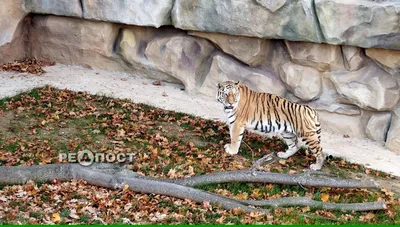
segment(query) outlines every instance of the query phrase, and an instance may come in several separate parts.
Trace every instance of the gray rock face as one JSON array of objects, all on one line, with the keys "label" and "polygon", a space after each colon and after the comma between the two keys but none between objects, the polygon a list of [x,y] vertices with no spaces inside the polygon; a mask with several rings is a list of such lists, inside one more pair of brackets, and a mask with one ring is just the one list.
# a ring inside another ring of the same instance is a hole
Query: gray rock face
[{"label": "gray rock face", "polygon": [[339,94],[349,102],[354,104],[364,109],[383,111],[387,111],[393,109],[398,102],[400,93],[399,87],[395,79],[391,75],[384,71],[374,64],[369,65],[357,71],[349,72],[331,72],[331,79],[335,86]]},{"label": "gray rock face", "polygon": [[394,49],[400,49],[400,30],[399,26],[400,14],[400,1],[396,0],[377,1],[369,0],[315,0],[316,10],[321,26],[322,32],[327,42],[333,44],[342,44],[353,45],[367,48],[372,47],[378,47]]},{"label": "gray rock face", "polygon": [[[112,51],[113,43],[118,34],[118,26],[108,23],[101,23],[86,21],[81,19],[52,16],[35,16],[33,19],[33,28],[30,34],[30,44],[31,48],[30,55],[39,59],[51,60],[62,63],[77,65],[85,64],[89,62],[93,62],[90,66],[95,68],[95,64],[102,64],[101,59],[93,53],[101,54],[106,59],[112,56]],[[100,36],[97,34],[104,34]],[[44,43],[47,45],[42,45]]]},{"label": "gray rock face", "polygon": [[385,112],[387,113],[378,113],[371,116],[366,127],[366,131],[365,131],[368,138],[372,140],[381,142],[385,142],[390,123],[391,117],[391,113],[389,112]]},{"label": "gray rock face", "polygon": [[191,35],[204,38],[209,40],[218,46],[222,51],[235,57],[245,63],[251,66],[259,66],[262,62],[267,61],[267,54],[271,44],[271,40],[249,37],[239,36],[235,36],[219,33],[192,32],[187,33]]},{"label": "gray rock face", "polygon": [[274,12],[281,8],[286,2],[286,0],[257,0],[255,1],[264,7],[268,9],[272,12]]},{"label": "gray rock face", "polygon": [[237,80],[241,81],[249,87],[249,88],[258,92],[263,92],[275,94],[282,96],[285,94],[286,90],[285,86],[278,77],[271,72],[252,68],[246,66],[225,55],[218,53],[213,57],[211,67],[201,86],[200,87],[199,92],[209,96],[214,96],[216,93],[216,83],[222,82],[228,80]]},{"label": "gray rock face", "polygon": [[400,73],[400,50],[393,50],[381,49],[369,48],[371,49],[366,49],[366,55],[388,72],[392,74]]},{"label": "gray rock face", "polygon": [[318,111],[320,118],[321,124],[324,131],[328,131],[357,138],[366,138],[365,131],[365,127],[366,123],[365,119],[366,117],[362,115],[353,115],[351,116],[334,113],[323,111]]},{"label": "gray rock face", "polygon": [[172,20],[175,27],[187,30],[192,30],[225,33],[235,35],[240,35],[256,37],[271,38],[294,40],[299,40],[315,42],[322,42],[320,32],[314,11],[312,1],[307,0],[289,1],[269,1],[261,0],[257,1],[249,0],[176,0],[172,12]]},{"label": "gray rock face", "polygon": [[150,67],[146,67],[140,63],[131,62],[128,65],[125,60],[118,54],[114,52],[115,45],[121,27],[119,25],[110,23],[90,21],[82,19],[53,16],[40,16],[38,15],[33,18],[33,26],[30,33],[29,42],[30,50],[28,55],[42,60],[54,61],[58,63],[74,65],[80,65],[95,69],[104,69],[110,71],[115,71],[131,73],[136,73],[140,72],[144,77],[162,79],[167,81],[172,77]]},{"label": "gray rock face", "polygon": [[365,65],[366,65],[366,62],[364,58],[364,54],[362,53],[362,49],[358,47],[350,46],[341,46],[343,55],[344,63],[345,68],[350,71],[353,71],[358,70]]},{"label": "gray rock face", "polygon": [[343,69],[344,67],[343,63],[343,59],[341,50],[339,46],[324,44],[320,44],[300,42],[295,42],[285,41],[290,57],[293,62],[301,65],[308,66],[312,67],[320,71],[327,71]]},{"label": "gray rock face", "polygon": [[[154,68],[153,64],[145,55],[145,51],[149,42],[155,38],[164,37],[172,35],[177,35],[181,33],[173,29],[167,28],[163,28],[155,29],[157,28],[147,27],[131,26],[130,28],[126,28],[122,30],[118,48],[117,50],[125,60],[131,64],[135,69],[142,68]],[[176,78],[167,74],[163,73],[161,74],[151,74],[150,78],[155,79],[161,80],[174,83],[181,83]]]},{"label": "gray rock face", "polygon": [[127,24],[145,26],[150,26],[159,27],[163,25],[171,25],[171,17],[170,13],[173,5],[173,0],[117,0],[119,1],[111,0],[82,0],[84,11],[83,18],[92,19]]},{"label": "gray rock face", "polygon": [[174,77],[183,83],[188,92],[192,92],[208,68],[207,60],[209,59],[215,48],[212,44],[205,40],[188,36],[178,35],[176,36],[153,39],[148,45],[145,51],[145,55],[155,68]]},{"label": "gray rock face", "polygon": [[289,62],[282,65],[281,68],[280,77],[287,86],[288,90],[292,92],[296,96],[305,101],[309,101],[318,97],[321,91],[321,79],[320,72],[313,68],[302,66]]},{"label": "gray rock face", "polygon": [[228,34],[296,41],[306,41],[318,43],[343,44],[368,48],[372,47],[394,49],[400,50],[400,30],[399,26],[400,14],[400,2],[396,0],[298,0],[294,1],[278,0],[144,0],[17,0],[22,1],[27,12],[77,17],[133,25],[160,27],[164,25],[171,25],[186,30],[224,33]]},{"label": "gray rock face", "polygon": [[387,136],[386,144],[385,144],[387,148],[396,152],[400,155],[400,104],[394,111],[392,116],[392,120],[390,126]]},{"label": "gray rock face", "polygon": [[80,0],[24,0],[24,5],[25,9],[29,12],[41,14],[49,14],[66,16],[77,17],[82,17],[82,10]]},{"label": "gray rock face", "polygon": [[21,8],[22,0],[14,0],[12,1],[3,1],[2,0],[0,10],[0,64],[15,60],[24,57],[25,52],[24,37],[24,33],[27,31],[24,27],[24,17],[28,14]]},{"label": "gray rock face", "polygon": [[323,74],[321,79],[322,83],[321,93],[318,99],[306,102],[307,101],[303,101],[293,94],[289,92],[286,94],[286,98],[294,102],[306,104],[315,109],[321,111],[351,116],[357,115],[361,115],[361,109],[357,106],[348,104],[338,103],[339,96],[331,80],[324,75]]}]

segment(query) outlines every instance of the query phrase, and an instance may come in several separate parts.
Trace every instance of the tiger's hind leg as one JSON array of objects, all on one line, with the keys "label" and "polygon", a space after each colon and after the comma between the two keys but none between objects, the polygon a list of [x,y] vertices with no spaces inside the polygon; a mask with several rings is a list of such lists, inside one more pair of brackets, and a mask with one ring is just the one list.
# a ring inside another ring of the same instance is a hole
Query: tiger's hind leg
[{"label": "tiger's hind leg", "polygon": [[286,159],[293,155],[299,150],[297,146],[298,141],[298,137],[295,134],[291,133],[283,133],[282,135],[283,139],[287,145],[288,147],[289,148],[285,151],[287,152],[278,152],[277,155],[279,158]]},{"label": "tiger's hind leg", "polygon": [[325,160],[325,157],[323,152],[322,151],[322,147],[321,147],[319,135],[315,135],[305,138],[306,145],[309,152],[310,152],[314,155],[316,159],[316,163],[310,165],[310,169],[315,170],[320,170],[322,167]]}]

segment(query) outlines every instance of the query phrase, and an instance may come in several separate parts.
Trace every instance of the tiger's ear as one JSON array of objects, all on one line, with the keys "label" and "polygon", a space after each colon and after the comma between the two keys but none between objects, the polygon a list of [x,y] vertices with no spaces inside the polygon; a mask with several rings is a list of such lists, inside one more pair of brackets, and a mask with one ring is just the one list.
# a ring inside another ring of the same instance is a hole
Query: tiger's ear
[{"label": "tiger's ear", "polygon": [[239,85],[240,83],[240,81],[235,81],[235,85]]},{"label": "tiger's ear", "polygon": [[220,83],[216,83],[217,88],[220,88],[221,87]]}]

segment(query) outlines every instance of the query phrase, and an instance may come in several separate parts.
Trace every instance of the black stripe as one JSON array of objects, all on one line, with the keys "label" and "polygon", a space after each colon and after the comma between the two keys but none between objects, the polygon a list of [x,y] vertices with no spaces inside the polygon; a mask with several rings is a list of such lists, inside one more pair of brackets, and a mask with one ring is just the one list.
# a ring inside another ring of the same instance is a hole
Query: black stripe
[{"label": "black stripe", "polygon": [[229,123],[232,124],[234,123],[236,119],[231,122]]},{"label": "black stripe", "polygon": [[257,121],[257,123],[254,129],[255,130],[259,129],[258,128],[259,121]]},{"label": "black stripe", "polygon": [[261,132],[265,132],[264,131],[263,121],[261,119]]},{"label": "black stripe", "polygon": [[274,122],[276,122],[278,131],[279,131],[281,126],[280,122],[276,121]]}]

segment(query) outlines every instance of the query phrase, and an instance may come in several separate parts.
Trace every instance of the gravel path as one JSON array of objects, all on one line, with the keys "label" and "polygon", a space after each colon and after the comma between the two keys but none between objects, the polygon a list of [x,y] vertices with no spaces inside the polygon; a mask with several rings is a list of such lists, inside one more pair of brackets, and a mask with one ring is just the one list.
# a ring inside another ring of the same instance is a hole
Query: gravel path
[{"label": "gravel path", "polygon": [[[139,78],[139,75],[130,75],[122,73],[88,69],[76,66],[70,66],[58,64],[44,69],[48,72],[40,76],[28,74],[11,72],[0,72],[0,98],[13,96],[25,91],[48,84],[54,87],[62,89],[66,88],[74,91],[85,91],[91,94],[103,95],[118,98],[126,98],[135,102],[139,102],[165,109],[178,111],[209,119],[220,120],[224,120],[223,112],[220,104],[213,98],[201,96],[191,96],[181,90],[182,86],[173,84],[164,83],[160,86],[152,85],[153,80],[143,79]],[[341,135],[334,134],[329,132],[322,132],[322,142],[325,152],[334,156],[341,157],[351,162],[362,164],[370,168],[383,171],[400,177],[400,156],[389,150],[384,148],[381,144],[365,139],[345,138]]]}]

